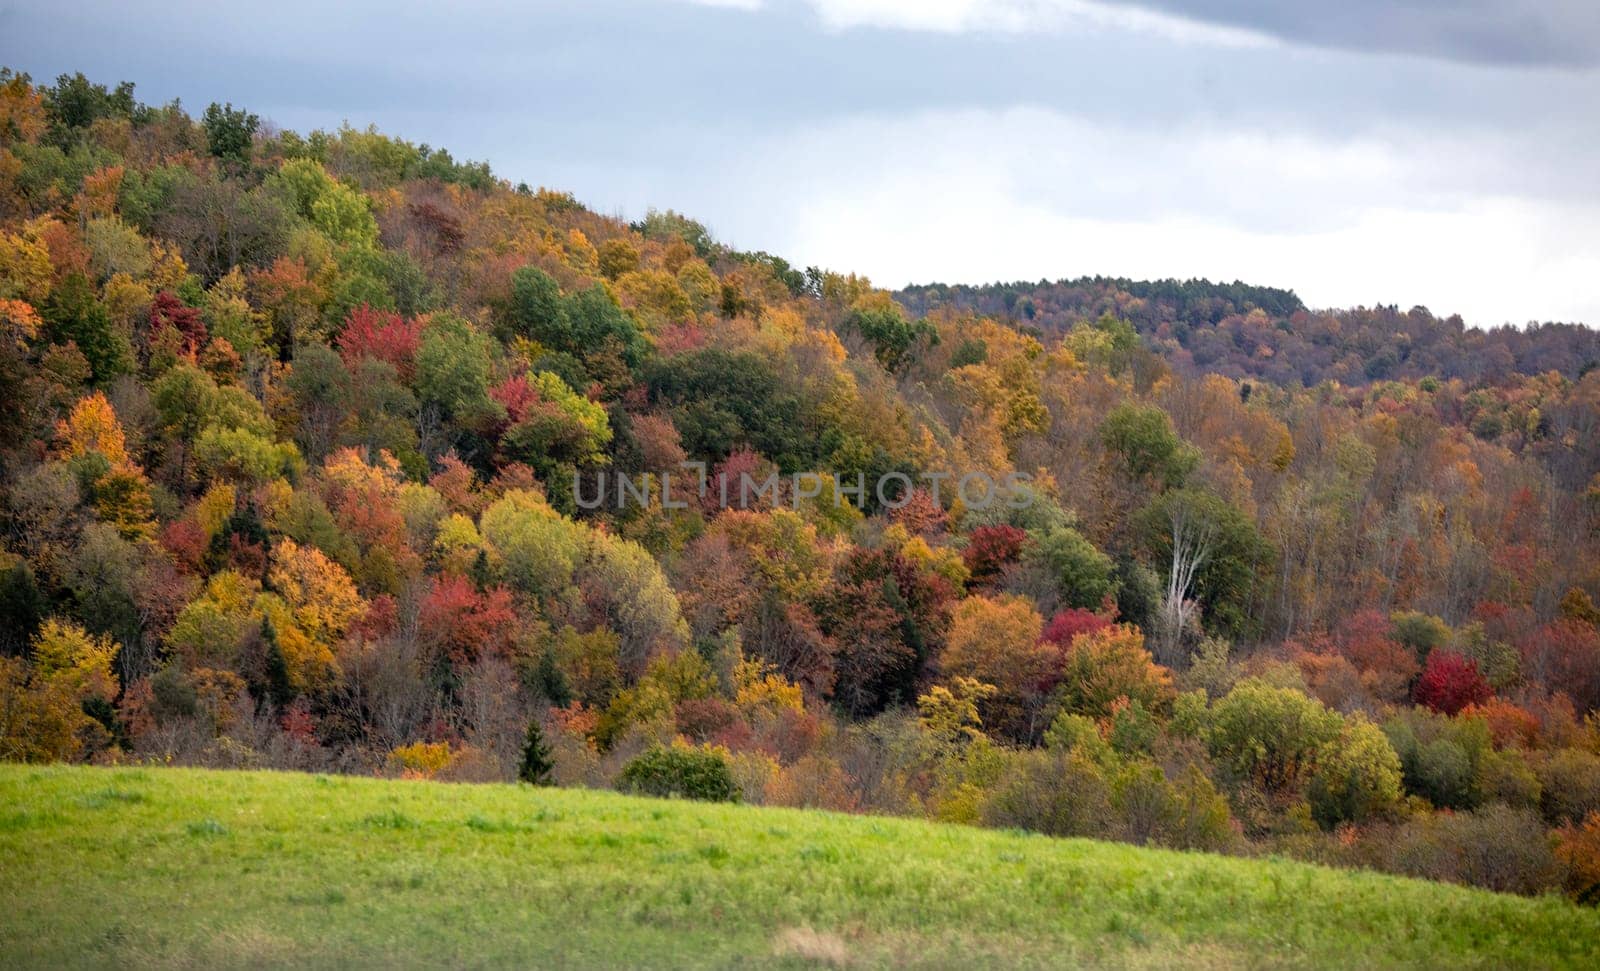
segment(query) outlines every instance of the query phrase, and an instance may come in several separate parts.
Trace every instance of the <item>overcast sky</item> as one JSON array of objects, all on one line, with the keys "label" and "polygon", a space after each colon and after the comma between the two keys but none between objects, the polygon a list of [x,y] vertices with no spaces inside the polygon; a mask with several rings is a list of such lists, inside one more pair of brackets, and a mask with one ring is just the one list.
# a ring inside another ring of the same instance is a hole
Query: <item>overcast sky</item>
[{"label": "overcast sky", "polygon": [[77,69],[100,81],[134,80],[145,102],[232,100],[280,126],[302,130],[350,121],[487,161],[505,178],[569,190],[596,209],[635,218],[650,207],[684,210],[733,245],[869,276],[881,286],[1103,275],[1202,277],[1293,287],[1314,307],[1388,303],[1461,313],[1472,324],[1574,319],[1600,325],[1600,2],[1592,0],[646,0],[256,3],[0,1],[0,63],[46,79]]}]

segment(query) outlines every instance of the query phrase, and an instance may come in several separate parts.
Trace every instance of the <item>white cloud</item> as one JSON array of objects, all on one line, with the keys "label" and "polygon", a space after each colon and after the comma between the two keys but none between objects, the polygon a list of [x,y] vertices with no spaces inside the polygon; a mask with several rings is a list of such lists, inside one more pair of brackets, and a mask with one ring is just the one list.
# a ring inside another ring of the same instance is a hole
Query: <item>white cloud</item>
[{"label": "white cloud", "polygon": [[763,5],[763,0],[679,0],[693,5],[753,11],[761,9]]},{"label": "white cloud", "polygon": [[1179,132],[1119,131],[1032,108],[997,112],[934,112],[903,120],[854,119],[773,138],[729,159],[686,204],[732,243],[780,252],[794,261],[868,273],[880,286],[933,281],[968,282],[1102,274],[1141,278],[1201,276],[1294,287],[1311,306],[1422,304],[1482,326],[1536,319],[1600,320],[1600,207],[1494,190],[1494,174],[1514,167],[1517,147],[1488,140],[1445,142],[1409,134],[1348,140],[1196,128]]},{"label": "white cloud", "polygon": [[[811,8],[824,26],[831,30],[876,28],[947,33],[988,32],[1012,34],[1030,32],[1126,32],[1147,34],[1178,42],[1236,47],[1273,45],[1277,42],[1266,34],[1248,29],[1205,23],[1184,17],[1140,8],[1085,0],[788,0]],[[774,5],[768,0],[685,0],[696,5],[756,10]]]}]

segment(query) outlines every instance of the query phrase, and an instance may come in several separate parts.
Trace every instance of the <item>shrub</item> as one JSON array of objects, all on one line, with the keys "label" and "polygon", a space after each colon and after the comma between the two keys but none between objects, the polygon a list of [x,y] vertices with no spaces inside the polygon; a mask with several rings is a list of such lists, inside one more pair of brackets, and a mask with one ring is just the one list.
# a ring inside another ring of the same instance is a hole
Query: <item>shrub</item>
[{"label": "shrub", "polygon": [[1482,758],[1478,770],[1478,786],[1486,801],[1502,802],[1514,808],[1539,809],[1542,788],[1537,775],[1521,752],[1490,751]]},{"label": "shrub", "polygon": [[1112,831],[1114,814],[1109,786],[1101,768],[1081,753],[1063,754],[1044,751],[1025,751],[1016,753],[1012,764],[983,807],[982,818],[986,824],[999,827],[1017,827],[1054,836],[1105,836]]},{"label": "shrub", "polygon": [[1399,711],[1383,728],[1401,761],[1404,785],[1407,792],[1422,797],[1439,808],[1470,809],[1482,802],[1482,791],[1478,780],[1479,766],[1492,747],[1487,725],[1480,719],[1453,719],[1421,709]]},{"label": "shrub", "polygon": [[1567,892],[1580,902],[1590,904],[1600,903],[1600,811],[1588,815],[1581,826],[1569,825],[1562,828],[1557,835],[1556,855],[1566,868]]},{"label": "shrub", "polygon": [[1044,744],[1049,750],[1064,754],[1078,752],[1095,762],[1102,764],[1110,763],[1114,758],[1112,750],[1101,734],[1097,722],[1085,716],[1064,712],[1057,715],[1044,736]]},{"label": "shrub", "polygon": [[453,754],[449,744],[444,742],[432,743],[418,741],[409,745],[394,748],[389,754],[388,759],[391,768],[408,777],[422,777],[431,778],[448,768],[453,760]]},{"label": "shrub", "polygon": [[1239,683],[1228,695],[1213,706],[1206,738],[1213,758],[1243,778],[1251,780],[1271,794],[1293,790],[1313,764],[1320,748],[1337,737],[1341,729],[1341,717],[1315,700],[1291,689],[1273,687],[1254,679]]},{"label": "shrub", "polygon": [[1538,768],[1538,776],[1543,789],[1539,806],[1550,825],[1579,824],[1592,812],[1600,811],[1600,757],[1588,751],[1568,748],[1551,753]]},{"label": "shrub", "polygon": [[857,811],[861,808],[859,795],[854,791],[849,778],[837,761],[827,756],[812,754],[803,757],[792,765],[776,770],[765,786],[764,797],[768,804],[802,808],[812,808],[839,811]]},{"label": "shrub", "polygon": [[706,801],[738,802],[742,792],[734,778],[725,753],[720,749],[708,747],[693,748],[685,745],[663,746],[657,745],[648,749],[627,763],[622,770],[619,788],[625,791],[662,797],[675,796]]},{"label": "shrub", "polygon": [[1401,792],[1401,762],[1384,732],[1358,713],[1346,720],[1337,738],[1322,747],[1311,780],[1308,795],[1313,817],[1325,830],[1346,822],[1359,823],[1388,812],[1399,803]]},{"label": "shrub", "polygon": [[1117,816],[1115,836],[1137,844],[1153,844],[1182,849],[1221,850],[1233,843],[1234,831],[1226,800],[1198,767],[1190,765],[1176,782],[1170,781],[1158,766],[1146,760],[1129,765],[1115,775],[1112,790],[1112,806]]},{"label": "shrub", "polygon": [[1170,672],[1154,662],[1138,629],[1128,625],[1116,625],[1078,636],[1067,650],[1063,666],[1060,699],[1066,709],[1096,717],[1109,717],[1120,698],[1138,702],[1149,712],[1166,712],[1175,696]]},{"label": "shrub", "polygon": [[1477,886],[1497,891],[1533,895],[1561,885],[1562,867],[1554,854],[1549,836],[1536,814],[1493,804],[1473,812],[1432,814],[1411,821],[1395,830],[1391,838],[1377,837],[1383,868],[1407,875]]}]

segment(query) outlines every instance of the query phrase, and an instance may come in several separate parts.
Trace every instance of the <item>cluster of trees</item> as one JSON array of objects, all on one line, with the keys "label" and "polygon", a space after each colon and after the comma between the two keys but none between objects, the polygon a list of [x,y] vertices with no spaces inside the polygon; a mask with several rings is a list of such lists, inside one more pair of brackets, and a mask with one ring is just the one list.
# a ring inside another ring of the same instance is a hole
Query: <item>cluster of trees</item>
[{"label": "cluster of trees", "polygon": [[[1190,372],[1142,337],[1135,307],[1034,331],[951,306],[921,316],[865,280],[728,249],[686,216],[658,212],[630,225],[375,131],[275,132],[228,104],[193,118],[73,76],[47,85],[0,73],[0,516],[0,757],[266,766],[463,779],[509,779],[888,813],[1240,852],[1268,850],[1528,892],[1561,886],[1592,898],[1600,876],[1600,372],[1284,385]],[[659,482],[703,462],[713,481],[774,472],[948,483],[977,471],[1010,492],[981,508],[927,487],[858,508],[834,495],[766,493],[736,505],[662,502]],[[605,471],[649,483],[638,502],[580,509],[573,476]],[[1228,291],[1290,314],[1293,295]]]},{"label": "cluster of trees", "polygon": [[909,287],[895,295],[912,313],[926,314],[943,305],[1008,320],[1042,335],[1059,336],[1081,321],[1108,315],[1130,321],[1149,345],[1185,374],[1212,373],[1310,387],[1329,381],[1349,386],[1393,379],[1411,381],[1429,377],[1491,383],[1554,372],[1576,379],[1600,363],[1600,333],[1579,324],[1550,322],[1480,329],[1468,327],[1458,315],[1440,319],[1421,306],[1403,312],[1396,306],[1319,311],[1308,310],[1291,290],[1198,280],[1135,281],[1101,276],[1070,280],[1006,283],[979,286],[934,284]]}]

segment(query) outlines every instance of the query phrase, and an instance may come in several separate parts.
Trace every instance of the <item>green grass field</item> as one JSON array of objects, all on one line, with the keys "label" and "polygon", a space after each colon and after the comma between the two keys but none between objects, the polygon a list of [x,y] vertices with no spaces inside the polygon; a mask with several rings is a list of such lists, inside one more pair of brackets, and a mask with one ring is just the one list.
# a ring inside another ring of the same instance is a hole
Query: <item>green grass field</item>
[{"label": "green grass field", "polygon": [[313,965],[589,967],[912,966],[1600,966],[1600,914],[1554,898],[1531,900],[1442,885],[1277,861],[1246,860],[871,817],[638,799],[600,792],[171,769],[40,768],[0,765],[0,967]]}]

